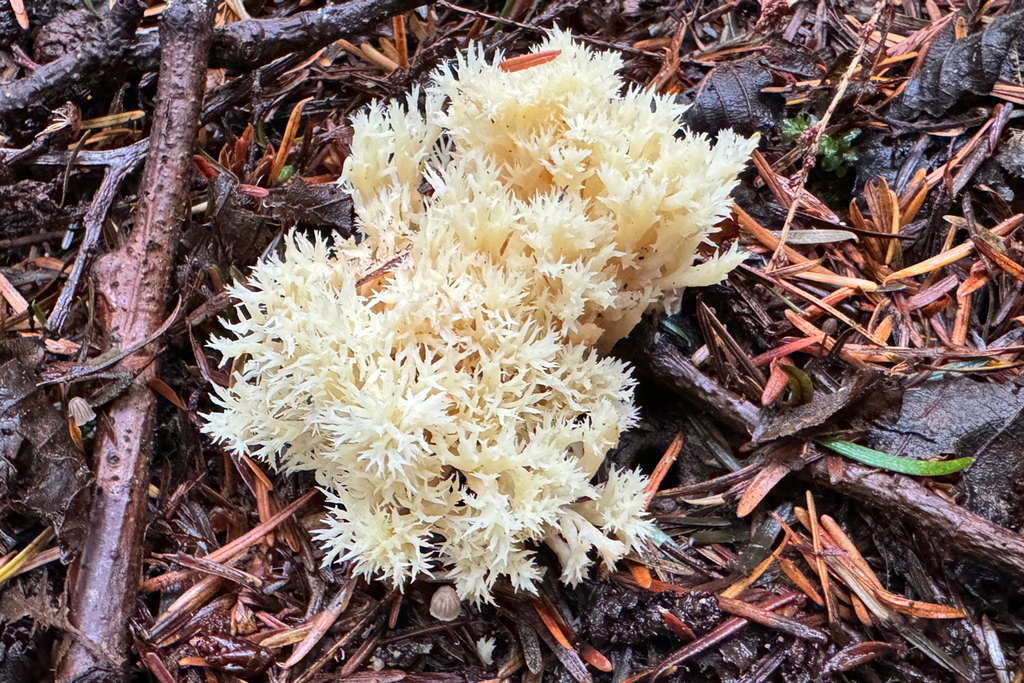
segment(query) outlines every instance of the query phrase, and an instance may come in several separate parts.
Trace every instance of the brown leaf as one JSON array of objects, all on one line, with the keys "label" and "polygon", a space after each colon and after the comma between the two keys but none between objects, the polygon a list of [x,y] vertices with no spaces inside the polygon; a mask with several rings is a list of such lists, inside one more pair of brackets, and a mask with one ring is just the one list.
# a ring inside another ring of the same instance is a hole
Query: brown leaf
[{"label": "brown leaf", "polygon": [[958,31],[965,32],[967,23],[975,18],[970,6],[966,5],[959,11],[955,21],[947,23],[930,43],[920,70],[906,82],[900,103],[912,112],[923,110],[933,116],[939,116],[952,107],[966,94],[986,95],[990,92],[1001,72],[1011,53],[1016,54],[1015,45],[1020,38],[1024,11],[1016,11],[996,17],[979,32],[958,38]]},{"label": "brown leaf", "polygon": [[0,506],[17,508],[21,513],[47,520],[56,530],[62,549],[78,546],[84,532],[81,517],[71,514],[72,506],[87,505],[88,489],[91,475],[82,453],[73,442],[66,419],[38,385],[40,379],[36,370],[43,356],[44,347],[37,338],[17,338],[3,341],[0,345],[0,417],[5,427],[0,433]]},{"label": "brown leaf", "polygon": [[146,383],[149,388],[164,398],[183,411],[187,412],[187,408],[171,387],[159,378],[154,376],[148,379]]},{"label": "brown leaf", "polygon": [[1003,270],[1011,275],[1019,281],[1024,283],[1024,266],[1016,262],[1005,253],[996,248],[985,239],[975,239],[975,246],[980,254],[990,260]]},{"label": "brown leaf", "polygon": [[771,367],[771,372],[761,396],[761,402],[763,406],[768,406],[773,404],[782,394],[789,382],[789,375],[782,368],[778,362],[772,362]]},{"label": "brown leaf", "polygon": [[743,135],[751,135],[759,131],[772,129],[781,118],[783,98],[776,94],[763,92],[774,80],[771,71],[764,67],[757,58],[749,58],[715,67],[707,74],[699,86],[695,100],[684,116],[689,127],[699,132],[714,133],[728,126]]},{"label": "brown leaf", "polygon": [[783,477],[791,471],[786,464],[771,464],[760,470],[745,492],[738,505],[736,515],[741,518],[749,514]]}]

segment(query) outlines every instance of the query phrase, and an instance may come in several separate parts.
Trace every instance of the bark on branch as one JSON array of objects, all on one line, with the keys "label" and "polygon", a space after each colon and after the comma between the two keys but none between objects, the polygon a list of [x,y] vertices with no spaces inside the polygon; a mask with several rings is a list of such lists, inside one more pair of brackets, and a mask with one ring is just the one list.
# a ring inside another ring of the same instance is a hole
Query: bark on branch
[{"label": "bark on branch", "polygon": [[[913,478],[872,469],[829,454],[816,460],[802,470],[820,486],[827,487],[896,518],[906,520],[917,529],[933,538],[941,539],[952,555],[996,568],[1019,580],[1024,580],[1024,537],[994,523],[931,491]],[[739,431],[751,434],[756,431],[759,419],[756,408],[734,397],[696,372],[673,346],[655,334],[649,334],[643,339],[644,351],[631,361],[654,380],[684,396],[700,406],[710,406],[709,411],[718,419]]]},{"label": "bark on branch", "polygon": [[[98,259],[93,270],[111,345],[125,348],[150,337],[164,322],[169,275],[184,213],[200,107],[202,102],[216,5],[215,0],[176,0],[162,15],[160,31],[163,48],[155,114],[134,228],[121,248]],[[155,398],[144,382],[156,370],[153,362],[102,418],[94,450],[96,481],[89,523],[91,533],[69,573],[68,596],[70,631],[58,669],[58,680],[66,682],[94,680],[115,681],[124,679],[128,631],[125,623],[134,605],[140,578],[141,554]],[[146,366],[153,351],[147,347],[124,361]]]},{"label": "bark on branch", "polygon": [[108,65],[123,63],[135,46],[135,33],[142,20],[145,5],[137,0],[119,0],[105,14],[96,35],[62,57],[37,69],[30,75],[0,87],[0,118],[7,119],[13,114],[22,114],[40,107],[48,109],[61,103],[72,90],[87,91],[104,78],[109,78]]},{"label": "bark on branch", "polygon": [[[86,90],[105,78],[128,77],[157,69],[161,61],[162,46],[167,47],[162,34],[132,38],[142,16],[143,5],[135,0],[119,0],[104,22],[99,39],[88,42],[56,61],[43,66],[32,74],[0,88],[0,120],[11,120],[14,115],[23,116],[26,109],[56,106],[71,98],[74,91]],[[426,4],[429,0],[353,0],[348,2],[277,19],[251,19],[234,23],[216,31],[211,52],[211,67],[250,71],[297,50],[322,48],[342,38],[366,34],[382,20]]]},{"label": "bark on branch", "polygon": [[929,537],[938,540],[956,556],[999,569],[1019,581],[1024,581],[1024,537],[977,515],[933,492],[910,477],[889,474],[856,464],[836,456],[827,456],[809,465],[808,472],[816,482],[882,511],[893,518],[907,520],[918,530]]},{"label": "bark on branch", "polygon": [[[335,4],[280,19],[251,19],[230,24],[215,32],[211,55],[211,67],[245,71],[249,71],[297,50],[319,49],[347,36],[366,35],[383,20],[427,4],[429,0],[353,0],[342,4]],[[160,47],[157,40],[148,39],[139,43],[131,55],[130,66],[140,72],[151,71],[158,60]]]}]

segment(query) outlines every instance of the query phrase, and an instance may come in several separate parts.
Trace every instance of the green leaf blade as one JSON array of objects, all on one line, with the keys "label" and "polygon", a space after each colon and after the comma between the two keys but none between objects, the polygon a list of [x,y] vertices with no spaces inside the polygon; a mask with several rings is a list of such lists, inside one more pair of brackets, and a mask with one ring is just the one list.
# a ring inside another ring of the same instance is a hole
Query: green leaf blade
[{"label": "green leaf blade", "polygon": [[974,462],[974,458],[967,457],[944,461],[925,461],[905,457],[895,456],[847,441],[832,438],[818,439],[817,443],[843,456],[873,467],[915,476],[943,476],[960,471],[970,466]]}]

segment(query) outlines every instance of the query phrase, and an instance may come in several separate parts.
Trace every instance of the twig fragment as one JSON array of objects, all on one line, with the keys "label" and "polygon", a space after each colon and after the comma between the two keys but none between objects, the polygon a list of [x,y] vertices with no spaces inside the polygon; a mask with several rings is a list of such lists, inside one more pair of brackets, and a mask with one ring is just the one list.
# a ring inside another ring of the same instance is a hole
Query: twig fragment
[{"label": "twig fragment", "polygon": [[[215,13],[214,0],[181,0],[170,5],[161,17],[161,32],[164,48],[149,155],[141,185],[142,200],[136,214],[135,227],[120,250],[102,256],[94,268],[107,328],[117,330],[120,348],[131,348],[136,342],[149,339],[164,319],[166,295],[186,199],[192,152],[199,116]],[[141,569],[141,541],[149,479],[149,441],[153,428],[156,397],[143,383],[135,383],[113,403],[104,419],[109,427],[99,431],[94,450],[96,488],[88,523],[90,534],[74,564],[73,581],[69,584],[68,619],[73,628],[58,666],[57,681],[76,681],[99,674],[109,681],[124,680],[128,633],[124,625],[134,607]],[[156,374],[155,363],[150,363],[141,380]]]}]

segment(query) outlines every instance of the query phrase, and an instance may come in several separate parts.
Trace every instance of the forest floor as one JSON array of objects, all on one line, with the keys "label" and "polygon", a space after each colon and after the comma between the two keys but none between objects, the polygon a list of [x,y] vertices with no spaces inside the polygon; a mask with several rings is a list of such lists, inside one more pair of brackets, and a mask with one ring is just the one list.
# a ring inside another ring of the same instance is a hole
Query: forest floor
[{"label": "forest floor", "polygon": [[[0,630],[0,681],[230,681],[402,683],[712,681],[1021,682],[1024,677],[1024,300],[1024,126],[1015,107],[1024,103],[1024,4],[1013,0],[770,0],[425,2],[421,0],[253,0],[88,3],[11,0],[0,8]],[[329,565],[308,531],[319,524],[325,503],[309,475],[286,476],[222,450],[200,432],[211,386],[228,382],[229,370],[205,344],[233,309],[227,290],[291,230],[352,232],[352,202],[336,183],[352,138],[349,116],[373,100],[403,96],[472,41],[510,57],[524,53],[554,26],[568,28],[590,48],[620,53],[627,83],[677,97],[689,129],[713,136],[725,127],[762,138],[715,241],[740,244],[750,257],[720,285],[687,291],[680,314],[648,319],[613,351],[635,367],[643,421],[609,457],[618,466],[643,468],[661,484],[648,507],[661,532],[644,551],[572,589],[546,579],[538,597],[505,593],[444,623],[430,614],[437,583],[418,580],[401,592]]]}]

